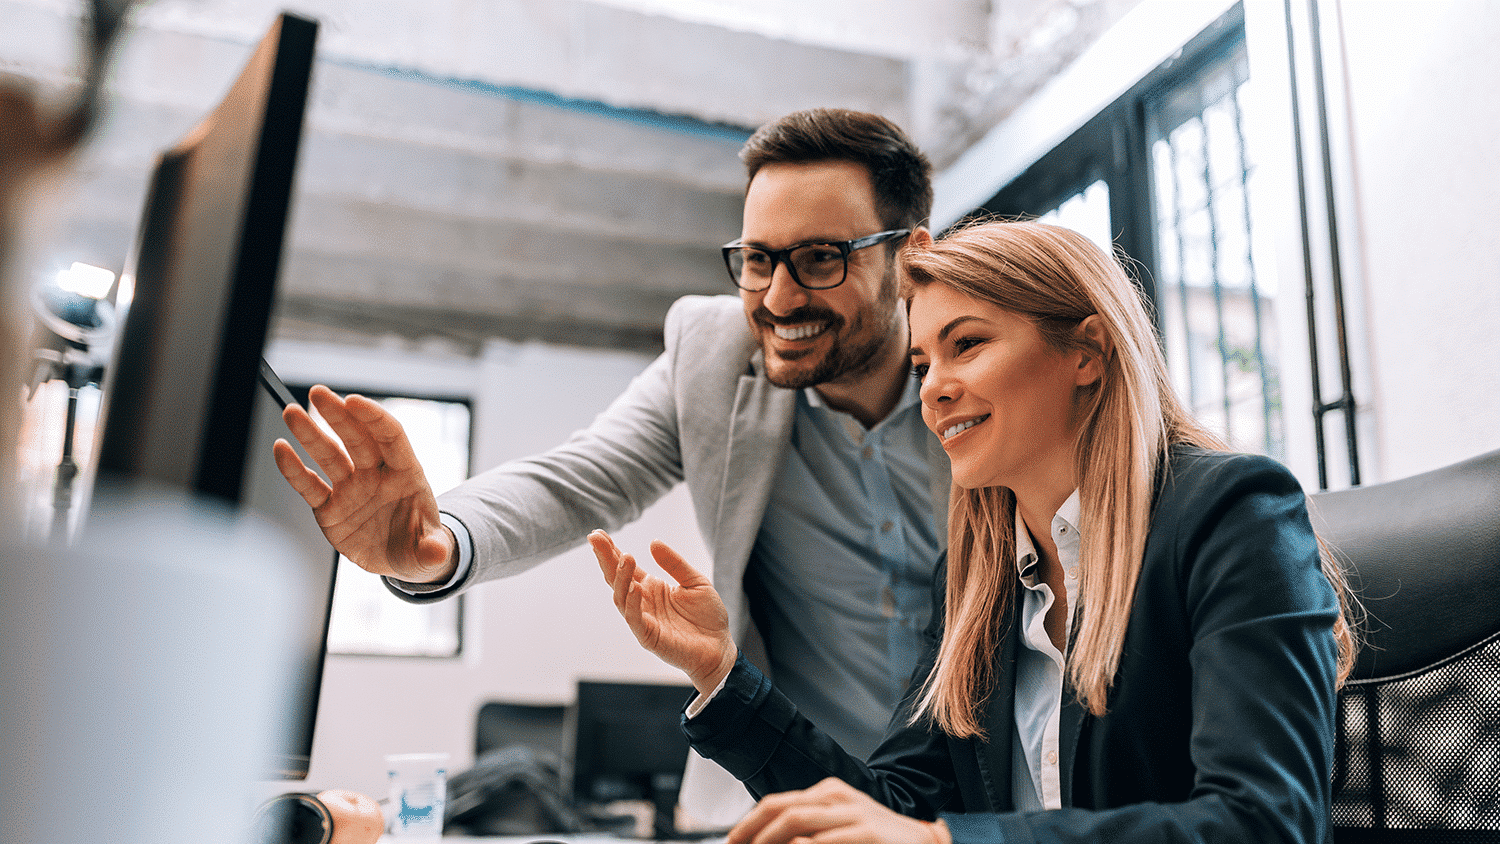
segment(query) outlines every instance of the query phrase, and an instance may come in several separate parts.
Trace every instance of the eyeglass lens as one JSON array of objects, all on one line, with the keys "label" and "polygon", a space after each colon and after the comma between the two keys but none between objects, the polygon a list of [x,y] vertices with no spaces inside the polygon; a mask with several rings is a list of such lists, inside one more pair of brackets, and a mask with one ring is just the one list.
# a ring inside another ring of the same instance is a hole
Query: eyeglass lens
[{"label": "eyeglass lens", "polygon": [[727,251],[730,271],[739,286],[748,290],[759,290],[769,286],[777,261],[785,259],[795,280],[805,287],[822,288],[837,286],[844,280],[847,263],[844,253],[835,247],[818,244],[811,244],[792,249],[784,255],[774,255],[766,251],[750,247],[741,247]]}]

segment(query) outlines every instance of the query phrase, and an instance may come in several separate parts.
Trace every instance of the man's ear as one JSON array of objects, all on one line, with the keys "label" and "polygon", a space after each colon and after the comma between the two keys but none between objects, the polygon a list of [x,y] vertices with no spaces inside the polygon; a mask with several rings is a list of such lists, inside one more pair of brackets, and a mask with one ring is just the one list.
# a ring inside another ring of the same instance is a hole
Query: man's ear
[{"label": "man's ear", "polygon": [[1112,338],[1107,330],[1101,317],[1096,313],[1085,318],[1075,329],[1080,340],[1081,354],[1075,379],[1076,386],[1085,386],[1096,383],[1102,379],[1106,370],[1106,364],[1113,352]]}]

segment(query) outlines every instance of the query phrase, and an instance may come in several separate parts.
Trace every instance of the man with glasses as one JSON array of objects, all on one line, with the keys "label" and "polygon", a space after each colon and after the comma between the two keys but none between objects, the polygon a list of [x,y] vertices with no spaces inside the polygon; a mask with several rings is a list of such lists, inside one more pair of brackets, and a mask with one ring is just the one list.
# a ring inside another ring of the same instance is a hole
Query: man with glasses
[{"label": "man with glasses", "polygon": [[724,262],[740,296],[686,297],[672,306],[665,323],[666,350],[593,424],[550,452],[498,466],[435,500],[398,427],[375,403],[315,387],[310,398],[343,440],[348,457],[298,409],[288,411],[288,425],[335,484],[325,485],[283,442],[276,447],[281,471],[312,506],[333,546],[411,601],[436,601],[481,580],[517,573],[582,542],[590,530],[627,524],[678,482],[686,482],[739,643],[816,722],[856,754],[868,754],[878,741],[914,666],[930,611],[931,570],[944,545],[949,469],[941,447],[922,423],[915,382],[909,375],[907,331],[893,258],[903,242],[931,240],[925,226],[932,199],[929,163],[900,129],[883,117],[821,108],[789,115],[757,130],[740,153],[749,173],[741,238],[723,247]]}]

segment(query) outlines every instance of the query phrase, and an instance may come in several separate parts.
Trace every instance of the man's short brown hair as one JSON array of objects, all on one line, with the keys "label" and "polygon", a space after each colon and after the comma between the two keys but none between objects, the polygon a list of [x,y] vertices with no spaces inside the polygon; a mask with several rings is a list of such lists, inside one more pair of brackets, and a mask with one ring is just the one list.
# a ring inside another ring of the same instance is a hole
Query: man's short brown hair
[{"label": "man's short brown hair", "polygon": [[748,180],[752,180],[763,166],[774,163],[808,163],[828,161],[852,161],[865,167],[870,174],[875,195],[877,214],[888,229],[905,228],[914,229],[927,223],[933,200],[930,161],[895,123],[879,115],[843,109],[819,108],[792,113],[762,126],[747,140],[739,155],[746,166]]}]

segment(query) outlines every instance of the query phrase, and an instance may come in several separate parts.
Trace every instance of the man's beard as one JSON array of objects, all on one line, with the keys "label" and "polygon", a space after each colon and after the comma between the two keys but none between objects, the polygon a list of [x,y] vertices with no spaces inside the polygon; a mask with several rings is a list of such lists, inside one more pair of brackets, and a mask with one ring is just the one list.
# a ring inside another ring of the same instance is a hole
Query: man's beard
[{"label": "man's beard", "polygon": [[[767,377],[777,388],[798,389],[859,377],[873,370],[878,364],[883,346],[889,341],[892,325],[896,320],[897,283],[893,266],[882,281],[881,292],[872,308],[859,311],[849,323],[829,309],[811,306],[798,309],[780,320],[761,306],[751,316],[764,331],[771,331],[770,326],[815,323],[827,323],[825,334],[832,334],[832,346],[816,364],[807,369],[793,368],[807,355],[817,354],[809,349],[803,356],[781,359],[788,367],[772,367],[775,358],[767,347],[767,341],[762,338],[762,350],[766,360]],[[870,326],[870,317],[886,316],[883,324],[877,327]]]}]

